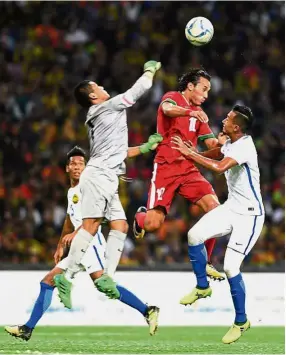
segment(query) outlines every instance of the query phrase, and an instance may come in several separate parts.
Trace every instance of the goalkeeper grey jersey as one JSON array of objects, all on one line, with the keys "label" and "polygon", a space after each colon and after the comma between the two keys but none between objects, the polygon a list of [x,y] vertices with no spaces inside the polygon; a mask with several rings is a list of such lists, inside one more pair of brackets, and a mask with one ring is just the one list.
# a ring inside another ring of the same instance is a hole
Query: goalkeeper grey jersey
[{"label": "goalkeeper grey jersey", "polygon": [[91,106],[87,114],[87,118],[85,123],[87,127],[90,146],[90,159],[87,165],[102,168],[112,169],[118,175],[125,174],[125,165],[124,161],[127,156],[128,144],[128,133],[126,109],[134,104],[152,85],[152,80],[143,74],[130,89],[123,94],[121,94],[98,105]]}]

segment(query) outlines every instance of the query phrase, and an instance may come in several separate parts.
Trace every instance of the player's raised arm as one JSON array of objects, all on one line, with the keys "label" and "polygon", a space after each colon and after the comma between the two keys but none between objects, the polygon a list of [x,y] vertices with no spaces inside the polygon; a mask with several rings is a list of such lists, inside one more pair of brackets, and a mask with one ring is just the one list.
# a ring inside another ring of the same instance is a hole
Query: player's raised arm
[{"label": "player's raised arm", "polygon": [[133,147],[129,147],[127,157],[130,158],[136,157],[136,156],[147,153],[156,149],[159,143],[162,142],[163,138],[160,134],[156,133],[150,136],[149,135],[148,141],[139,146]]},{"label": "player's raised arm", "polygon": [[161,63],[156,61],[149,61],[144,64],[144,71],[143,75],[139,78],[131,88],[124,93],[117,96],[110,100],[110,103],[115,110],[123,110],[134,105],[140,97],[144,95],[152,86],[154,76],[161,67]]},{"label": "player's raised arm", "polygon": [[165,115],[171,118],[181,117],[186,116],[197,118],[199,121],[204,122],[208,122],[208,116],[202,111],[195,111],[188,108],[184,108],[176,105],[176,104],[171,102],[171,100],[166,100],[166,101],[162,103],[162,109]]}]

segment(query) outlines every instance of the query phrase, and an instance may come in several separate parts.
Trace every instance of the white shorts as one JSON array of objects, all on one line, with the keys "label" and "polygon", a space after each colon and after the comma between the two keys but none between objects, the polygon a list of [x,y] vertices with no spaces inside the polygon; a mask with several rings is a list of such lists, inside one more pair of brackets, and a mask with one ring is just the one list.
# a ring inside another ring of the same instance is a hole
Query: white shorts
[{"label": "white shorts", "polygon": [[[97,233],[94,237],[84,256],[82,260],[82,265],[81,267],[82,271],[86,271],[90,274],[94,272],[103,270],[105,265],[105,256],[106,242],[104,237],[101,233]],[[68,265],[68,256],[61,261],[55,266],[61,269],[66,270]]]},{"label": "white shorts", "polygon": [[263,227],[265,216],[251,215],[244,215],[238,214],[232,211],[225,205],[220,205],[203,216],[190,230],[189,235],[193,238],[197,239],[202,238],[203,241],[213,238],[218,238],[230,234],[230,238],[228,243],[228,247],[246,256],[251,250],[259,237]]},{"label": "white shorts", "polygon": [[126,220],[126,216],[119,198],[118,191],[118,186],[119,184],[118,177],[111,169],[103,169],[92,166],[87,166],[81,175],[80,180],[80,188],[82,195],[81,209],[82,215],[82,219],[89,218],[98,218],[105,217],[110,221],[121,219]]}]

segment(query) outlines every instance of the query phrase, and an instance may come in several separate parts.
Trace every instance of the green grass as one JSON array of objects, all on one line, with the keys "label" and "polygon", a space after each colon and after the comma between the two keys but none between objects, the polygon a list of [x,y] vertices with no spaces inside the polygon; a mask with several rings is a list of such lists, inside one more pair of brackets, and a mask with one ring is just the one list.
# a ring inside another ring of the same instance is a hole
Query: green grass
[{"label": "green grass", "polygon": [[221,339],[229,327],[163,327],[159,328],[158,333],[153,337],[149,336],[147,327],[52,327],[38,327],[29,342],[24,342],[18,339],[13,338],[3,331],[0,331],[0,354],[31,354],[35,353],[82,354],[136,354],[134,353],[143,354],[285,354],[284,339],[284,327],[253,327],[245,333],[239,341],[230,345],[221,344]]}]

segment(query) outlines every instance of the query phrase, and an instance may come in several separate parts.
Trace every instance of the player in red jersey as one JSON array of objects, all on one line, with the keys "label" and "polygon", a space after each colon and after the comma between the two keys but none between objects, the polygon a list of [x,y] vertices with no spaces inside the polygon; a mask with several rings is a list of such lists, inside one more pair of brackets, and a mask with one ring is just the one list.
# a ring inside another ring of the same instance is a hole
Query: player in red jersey
[{"label": "player in red jersey", "polygon": [[[208,125],[208,118],[201,108],[201,104],[207,99],[209,91],[211,87],[210,80],[210,75],[205,71],[201,69],[192,69],[180,77],[178,91],[168,92],[163,96],[161,103],[158,109],[157,120],[157,131],[163,136],[163,140],[157,149],[148,200],[148,210],[144,207],[140,207],[136,214],[133,229],[136,238],[143,238],[145,231],[152,232],[160,228],[164,221],[166,214],[168,214],[175,193],[177,193],[198,206],[206,213],[217,207],[219,203],[218,199],[211,185],[201,174],[197,168],[192,162],[187,160],[171,147],[171,137],[176,135],[181,137],[183,141],[191,141],[193,146],[197,146],[198,140],[203,141],[209,150],[219,145],[218,141]],[[224,279],[223,275],[218,272],[211,264],[210,259],[215,243],[215,239],[206,240],[206,246],[208,257],[207,274],[212,278],[220,281]]]}]

